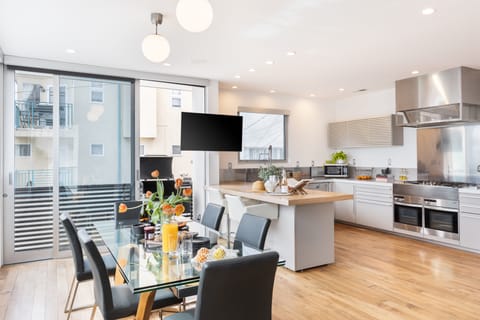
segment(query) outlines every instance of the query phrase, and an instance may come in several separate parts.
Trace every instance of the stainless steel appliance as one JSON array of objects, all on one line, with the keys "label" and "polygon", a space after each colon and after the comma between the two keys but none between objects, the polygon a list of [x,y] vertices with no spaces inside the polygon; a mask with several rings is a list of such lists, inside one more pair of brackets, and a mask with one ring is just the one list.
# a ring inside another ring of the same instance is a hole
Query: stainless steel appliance
[{"label": "stainless steel appliance", "polygon": [[393,185],[394,201],[394,229],[400,232],[404,230],[421,236],[441,241],[453,242],[455,243],[459,241],[458,218],[459,207],[458,202],[458,188],[469,185],[464,183],[425,181],[410,181],[405,183]]},{"label": "stainless steel appliance", "polygon": [[396,92],[396,111],[403,114],[404,117],[403,122],[397,125],[416,127],[446,125],[444,124],[475,122],[480,120],[480,92],[478,89],[480,85],[480,70],[464,67],[459,67],[438,72],[409,78],[396,81],[395,86]]},{"label": "stainless steel appliance", "polygon": [[325,164],[324,167],[324,176],[327,177],[348,177],[348,164]]}]

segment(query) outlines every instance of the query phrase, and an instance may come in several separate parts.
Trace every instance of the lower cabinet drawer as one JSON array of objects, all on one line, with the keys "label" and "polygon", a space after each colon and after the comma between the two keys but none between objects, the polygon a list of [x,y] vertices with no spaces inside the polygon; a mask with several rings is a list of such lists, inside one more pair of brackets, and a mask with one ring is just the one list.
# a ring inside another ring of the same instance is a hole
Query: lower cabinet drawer
[{"label": "lower cabinet drawer", "polygon": [[460,214],[460,224],[459,229],[460,241],[460,245],[467,248],[478,250],[480,250],[480,215],[464,213],[462,211]]}]

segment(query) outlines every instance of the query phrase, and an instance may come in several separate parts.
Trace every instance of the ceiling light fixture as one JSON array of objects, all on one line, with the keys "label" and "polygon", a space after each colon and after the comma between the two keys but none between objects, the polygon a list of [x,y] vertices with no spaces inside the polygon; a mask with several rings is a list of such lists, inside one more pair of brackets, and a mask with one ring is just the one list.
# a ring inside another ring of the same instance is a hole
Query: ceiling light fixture
[{"label": "ceiling light fixture", "polygon": [[425,8],[422,10],[422,14],[425,15],[430,15],[434,13],[435,11],[435,9],[433,8]]},{"label": "ceiling light fixture", "polygon": [[151,13],[151,21],[155,26],[155,34],[152,34],[145,37],[142,43],[142,50],[145,57],[149,60],[153,62],[159,63],[165,60],[169,56],[170,52],[170,46],[168,40],[164,37],[158,34],[158,25],[162,24],[163,16],[161,13]]},{"label": "ceiling light fixture", "polygon": [[180,25],[188,31],[193,32],[200,32],[204,31],[209,28],[212,22],[213,18],[213,10],[211,5],[208,0],[179,0],[176,7],[176,16]]},{"label": "ceiling light fixture", "polygon": [[420,73],[419,72],[418,70],[413,70],[412,72],[411,70],[411,74],[415,75]]}]

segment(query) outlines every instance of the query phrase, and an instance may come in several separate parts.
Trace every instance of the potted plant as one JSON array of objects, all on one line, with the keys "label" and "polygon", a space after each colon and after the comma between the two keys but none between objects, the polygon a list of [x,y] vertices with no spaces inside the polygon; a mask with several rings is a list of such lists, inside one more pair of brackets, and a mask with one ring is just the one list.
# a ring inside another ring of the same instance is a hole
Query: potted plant
[{"label": "potted plant", "polygon": [[331,159],[332,163],[336,163],[340,164],[348,162],[347,161],[347,155],[345,152],[341,151],[337,151],[332,154]]}]

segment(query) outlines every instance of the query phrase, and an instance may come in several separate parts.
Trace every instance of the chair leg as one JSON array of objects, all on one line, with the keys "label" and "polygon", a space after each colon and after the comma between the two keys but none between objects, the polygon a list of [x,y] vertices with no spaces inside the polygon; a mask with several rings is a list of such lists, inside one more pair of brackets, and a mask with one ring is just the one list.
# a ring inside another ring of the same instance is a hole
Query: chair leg
[{"label": "chair leg", "polygon": [[92,309],[92,311],[91,315],[90,320],[93,320],[94,319],[97,306],[96,304],[95,304]]},{"label": "chair leg", "polygon": [[70,310],[67,309],[71,296],[73,288],[75,281],[76,279],[74,274],[70,287],[69,292],[65,305],[64,309],[64,313],[66,313]]},{"label": "chair leg", "polygon": [[73,295],[70,302],[70,307],[69,305],[67,320],[69,320],[71,315],[71,313],[73,310],[73,306],[76,296],[79,284],[79,282],[77,281],[75,281],[75,289],[74,287]]}]

